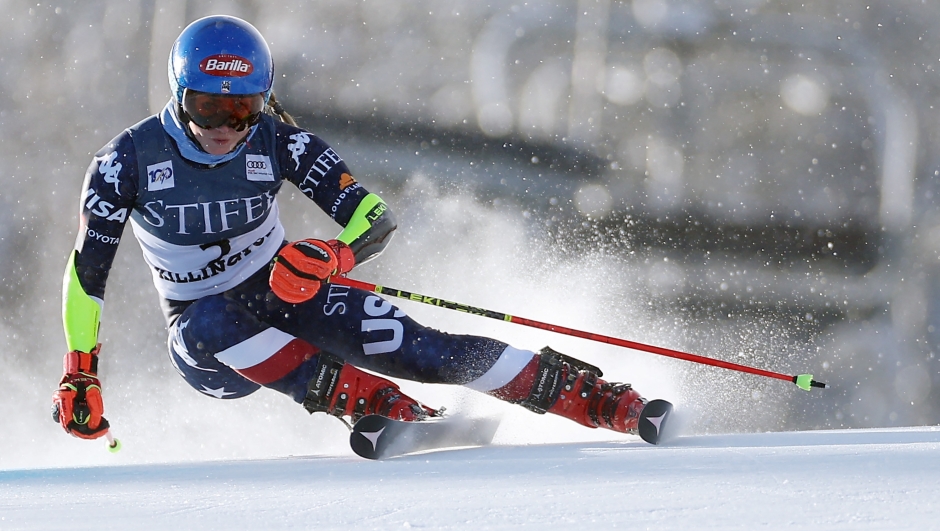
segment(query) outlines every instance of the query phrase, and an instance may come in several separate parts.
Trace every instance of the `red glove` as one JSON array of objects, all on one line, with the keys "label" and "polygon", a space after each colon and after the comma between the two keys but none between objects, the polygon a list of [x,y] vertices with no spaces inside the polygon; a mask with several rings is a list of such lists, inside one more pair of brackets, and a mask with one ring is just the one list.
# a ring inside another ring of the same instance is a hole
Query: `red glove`
[{"label": "red glove", "polygon": [[64,372],[59,389],[53,394],[53,420],[60,423],[66,432],[76,437],[87,439],[95,439],[104,435],[109,428],[109,423],[103,416],[103,405],[100,382],[97,376],[97,355],[100,349],[100,344],[90,353],[73,351],[66,354],[63,361]]},{"label": "red glove", "polygon": [[324,241],[313,239],[307,239],[290,243],[282,248],[274,260],[269,279],[269,284],[275,295],[286,302],[294,304],[305,302],[314,297],[321,285],[331,277],[349,272],[355,264],[355,257],[349,246],[337,240]]}]

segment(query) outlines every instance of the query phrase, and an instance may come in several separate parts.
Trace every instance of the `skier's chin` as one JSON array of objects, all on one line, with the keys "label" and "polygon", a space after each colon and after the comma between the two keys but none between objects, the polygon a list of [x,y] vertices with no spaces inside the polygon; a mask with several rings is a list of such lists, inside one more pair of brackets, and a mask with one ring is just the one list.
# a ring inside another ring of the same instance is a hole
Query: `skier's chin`
[{"label": "skier's chin", "polygon": [[190,122],[190,128],[203,150],[212,155],[224,155],[232,151],[239,143],[242,138],[247,134],[248,130],[238,131],[227,126],[211,129],[203,129]]}]

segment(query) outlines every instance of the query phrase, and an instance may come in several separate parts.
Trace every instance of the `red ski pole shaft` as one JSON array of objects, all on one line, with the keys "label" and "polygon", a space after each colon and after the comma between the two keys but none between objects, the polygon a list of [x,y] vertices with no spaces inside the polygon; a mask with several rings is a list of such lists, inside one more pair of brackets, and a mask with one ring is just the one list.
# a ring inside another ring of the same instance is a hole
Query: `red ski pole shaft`
[{"label": "red ski pole shaft", "polygon": [[812,375],[807,374],[797,375],[789,375],[666,348],[593,333],[475,307],[442,299],[382,286],[345,277],[332,277],[331,282],[337,284],[385,295],[490,318],[604,343],[697,363],[791,382],[808,391],[812,387],[825,388],[826,384],[812,379]]}]

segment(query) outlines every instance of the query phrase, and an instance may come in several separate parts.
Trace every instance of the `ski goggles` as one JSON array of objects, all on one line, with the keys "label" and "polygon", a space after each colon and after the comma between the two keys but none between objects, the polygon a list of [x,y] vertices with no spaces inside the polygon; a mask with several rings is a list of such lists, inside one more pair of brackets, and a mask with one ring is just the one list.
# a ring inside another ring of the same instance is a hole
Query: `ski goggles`
[{"label": "ski goggles", "polygon": [[201,128],[208,129],[227,126],[237,131],[241,131],[258,123],[265,104],[263,94],[243,95],[215,94],[202,92],[186,89],[183,94],[182,109],[188,119]]}]

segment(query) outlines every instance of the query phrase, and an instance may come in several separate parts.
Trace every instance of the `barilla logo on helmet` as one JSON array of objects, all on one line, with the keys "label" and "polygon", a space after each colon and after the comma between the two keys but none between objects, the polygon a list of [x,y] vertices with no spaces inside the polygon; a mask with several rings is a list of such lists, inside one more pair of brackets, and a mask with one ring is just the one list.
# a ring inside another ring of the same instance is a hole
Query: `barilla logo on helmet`
[{"label": "barilla logo on helmet", "polygon": [[217,54],[205,58],[200,62],[199,68],[203,73],[214,76],[223,77],[242,77],[247,76],[253,72],[254,68],[251,62],[242,57],[230,54]]}]

